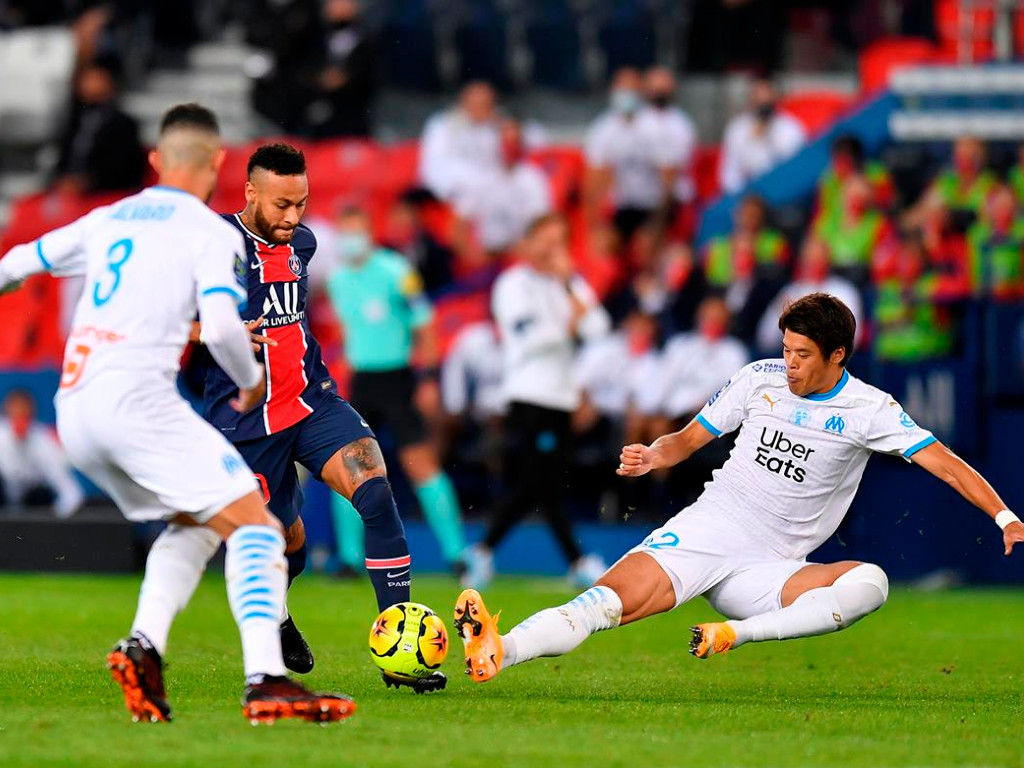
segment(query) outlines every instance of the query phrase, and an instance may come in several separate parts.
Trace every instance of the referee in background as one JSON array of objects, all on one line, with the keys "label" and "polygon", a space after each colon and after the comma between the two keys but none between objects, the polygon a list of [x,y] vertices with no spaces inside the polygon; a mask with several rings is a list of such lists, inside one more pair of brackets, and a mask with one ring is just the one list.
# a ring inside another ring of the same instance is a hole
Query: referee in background
[{"label": "referee in background", "polygon": [[511,528],[525,516],[537,511],[543,514],[570,566],[570,579],[582,586],[590,586],[607,568],[599,556],[582,554],[564,507],[571,434],[571,415],[580,403],[580,388],[574,380],[574,364],[577,341],[608,334],[611,320],[584,279],[574,273],[568,247],[568,226],[559,214],[548,214],[533,222],[519,247],[522,262],[503,273],[493,288],[492,305],[502,344],[505,375],[504,388],[509,405],[506,423],[506,496],[497,503],[485,540],[467,550],[464,585],[480,589],[493,578],[493,552]]}]

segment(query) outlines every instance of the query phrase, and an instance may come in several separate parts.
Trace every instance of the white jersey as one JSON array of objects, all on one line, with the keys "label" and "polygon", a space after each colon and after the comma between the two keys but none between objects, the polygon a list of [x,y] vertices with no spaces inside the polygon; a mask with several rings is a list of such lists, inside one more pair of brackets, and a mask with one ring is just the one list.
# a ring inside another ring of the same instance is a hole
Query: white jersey
[{"label": "white jersey", "polygon": [[552,210],[550,183],[543,171],[527,162],[520,162],[510,168],[500,167],[482,168],[474,178],[469,180],[455,196],[455,209],[459,216],[472,222],[479,242],[487,251],[500,251],[508,249],[520,240],[534,221]]},{"label": "white jersey", "polygon": [[830,392],[802,397],[792,394],[787,386],[786,367],[782,360],[762,360],[743,367],[703,408],[696,419],[715,436],[741,429],[726,465],[715,471],[698,503],[750,533],[781,558],[800,559],[818,547],[836,530],[852,502],[871,452],[897,454],[907,458],[936,440],[930,432],[918,426],[896,401],[889,395],[845,373]]},{"label": "white jersey", "polygon": [[613,175],[612,196],[616,208],[634,208],[652,210],[662,204],[664,185],[661,173],[663,169],[676,167],[683,162],[682,152],[664,129],[663,121],[649,109],[644,109],[630,117],[609,111],[594,121],[587,133],[585,151],[587,163],[593,167],[610,169]]},{"label": "white jersey", "polygon": [[239,284],[244,250],[241,234],[194,196],[172,188],[154,187],[110,205],[100,207],[70,225],[45,234],[35,243],[38,256],[47,270],[59,275],[84,274],[84,290],[76,308],[66,348],[59,398],[104,371],[136,371],[163,375],[173,379],[202,295],[224,292],[243,304],[247,296]]}]

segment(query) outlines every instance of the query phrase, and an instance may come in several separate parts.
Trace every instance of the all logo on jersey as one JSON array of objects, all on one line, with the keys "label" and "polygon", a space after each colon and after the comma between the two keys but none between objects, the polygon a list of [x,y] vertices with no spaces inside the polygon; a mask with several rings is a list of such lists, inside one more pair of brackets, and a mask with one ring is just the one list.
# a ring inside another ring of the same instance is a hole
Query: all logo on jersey
[{"label": "all logo on jersey", "polygon": [[838,435],[842,435],[846,427],[845,420],[838,414],[834,414],[825,422],[824,429]]},{"label": "all logo on jersey", "polygon": [[810,414],[808,410],[798,405],[791,413],[789,417],[789,422],[796,426],[807,426],[810,421]]}]

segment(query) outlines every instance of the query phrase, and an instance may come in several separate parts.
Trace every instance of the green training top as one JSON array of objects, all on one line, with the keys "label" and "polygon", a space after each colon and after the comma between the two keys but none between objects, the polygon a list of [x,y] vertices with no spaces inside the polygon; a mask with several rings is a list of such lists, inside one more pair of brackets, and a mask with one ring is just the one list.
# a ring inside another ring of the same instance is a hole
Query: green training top
[{"label": "green training top", "polygon": [[413,348],[413,332],[432,321],[432,307],[423,292],[422,282],[417,272],[401,255],[380,247],[362,264],[345,264],[332,273],[327,283],[328,296],[344,330],[346,355],[354,371],[373,372],[401,369],[410,365]]},{"label": "green training top", "polygon": [[[711,239],[706,249],[705,275],[709,283],[717,287],[726,286],[735,279],[735,268],[733,256],[733,238],[729,236],[719,236]],[[755,265],[759,266],[784,264],[787,254],[787,244],[785,238],[774,230],[764,229],[757,234],[754,244]]]}]

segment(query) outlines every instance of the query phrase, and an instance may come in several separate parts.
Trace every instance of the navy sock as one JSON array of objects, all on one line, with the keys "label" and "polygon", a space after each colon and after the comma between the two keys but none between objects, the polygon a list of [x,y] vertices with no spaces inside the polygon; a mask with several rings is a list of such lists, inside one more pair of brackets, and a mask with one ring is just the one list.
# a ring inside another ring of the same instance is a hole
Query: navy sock
[{"label": "navy sock", "polygon": [[299,549],[291,553],[285,553],[288,569],[288,585],[289,589],[294,580],[305,570],[307,557],[307,547],[305,542]]},{"label": "navy sock", "polygon": [[364,522],[365,542],[365,564],[376,594],[379,611],[410,599],[411,569],[411,560],[403,526],[388,480],[383,477],[374,477],[360,485],[353,495],[351,502]]}]

